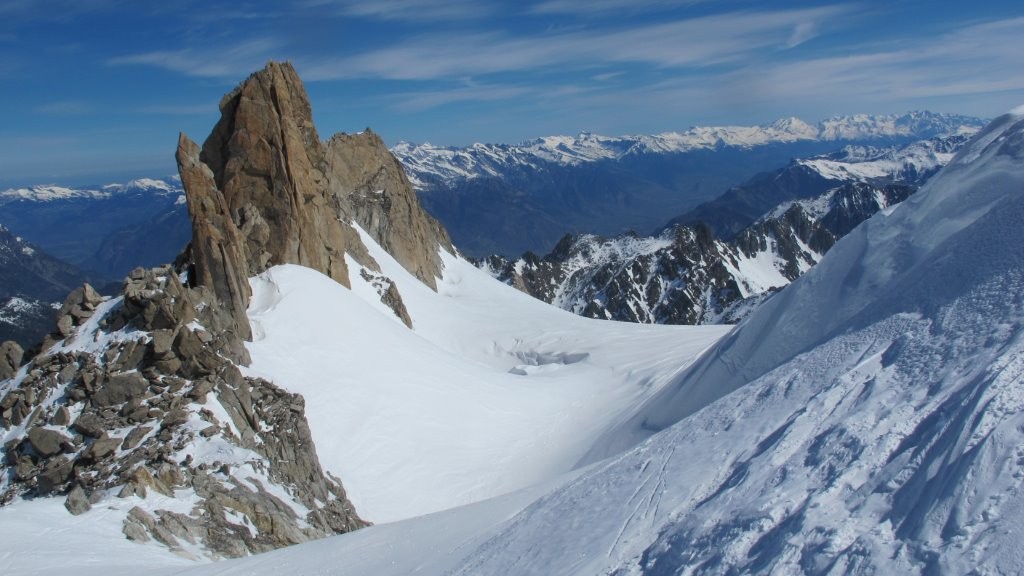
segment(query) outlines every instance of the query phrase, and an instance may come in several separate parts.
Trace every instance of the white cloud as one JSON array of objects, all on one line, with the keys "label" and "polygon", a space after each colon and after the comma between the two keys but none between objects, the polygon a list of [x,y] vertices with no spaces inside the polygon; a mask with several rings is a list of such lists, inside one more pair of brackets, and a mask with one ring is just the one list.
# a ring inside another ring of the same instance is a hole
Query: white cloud
[{"label": "white cloud", "polygon": [[305,77],[316,80],[365,77],[410,80],[421,80],[518,71],[535,71],[557,66],[584,67],[614,63],[641,63],[664,67],[702,67],[740,61],[758,51],[783,48],[792,43],[794,29],[837,16],[847,11],[842,5],[804,10],[731,13],[609,31],[589,29],[527,37],[493,33],[423,36],[391,47],[339,58],[308,57],[298,59]]}]

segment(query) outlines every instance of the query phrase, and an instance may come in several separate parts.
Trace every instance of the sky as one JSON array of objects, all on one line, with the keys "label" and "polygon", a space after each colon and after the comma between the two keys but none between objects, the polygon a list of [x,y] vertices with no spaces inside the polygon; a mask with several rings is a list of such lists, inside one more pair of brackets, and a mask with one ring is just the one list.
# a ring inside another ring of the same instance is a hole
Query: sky
[{"label": "sky", "polygon": [[1024,3],[1016,1],[894,0],[887,2],[835,2],[720,0],[323,0],[140,2],[136,0],[1,0],[0,17],[0,188],[45,183],[83,185],[175,173],[173,156],[179,131],[201,142],[216,123],[220,97],[270,60],[290,60],[306,83],[320,137],[372,127],[390,146],[402,140],[447,145],[514,143],[541,136],[589,131],[608,135],[645,134],[684,130],[695,125],[754,125],[794,115],[812,123],[833,115],[927,110],[991,117],[1024,103]]}]

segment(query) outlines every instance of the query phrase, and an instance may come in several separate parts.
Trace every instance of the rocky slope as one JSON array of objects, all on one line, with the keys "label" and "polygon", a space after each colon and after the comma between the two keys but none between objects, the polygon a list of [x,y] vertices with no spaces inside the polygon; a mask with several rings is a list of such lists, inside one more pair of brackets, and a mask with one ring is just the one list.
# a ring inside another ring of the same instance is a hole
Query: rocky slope
[{"label": "rocky slope", "polygon": [[[692,324],[737,322],[772,292],[788,284],[815,265],[837,240],[875,213],[905,200],[968,141],[967,133],[890,148],[847,147],[837,153],[793,161],[789,166],[757,178],[741,189],[750,192],[747,203],[736,188],[699,213],[715,223],[747,221],[741,214],[761,210],[760,217],[721,240],[704,221],[694,225],[673,224],[650,239],[629,235],[607,239],[592,235],[566,236],[552,252],[542,258],[530,253],[512,262],[495,255],[482,261],[482,265],[499,279],[551,304],[588,317],[647,323]],[[771,200],[778,204],[763,208]]]},{"label": "rocky slope", "polygon": [[347,255],[360,265],[359,273],[379,275],[382,301],[401,314],[401,296],[380,272],[353,227],[356,223],[378,235],[404,267],[428,284],[440,273],[439,249],[452,250],[443,229],[421,211],[406,178],[375,135],[370,133],[320,142],[314,127],[306,91],[291,65],[271,63],[222,99],[221,119],[201,149],[182,134],[176,156],[192,222],[192,242],[174,265],[132,271],[118,298],[102,298],[88,284],[72,292],[59,312],[57,330],[42,344],[42,351],[19,368],[16,354],[3,351],[9,379],[0,383],[0,429],[6,473],[0,477],[0,503],[14,498],[63,496],[71,514],[82,514],[101,501],[125,511],[124,534],[133,541],[155,541],[183,555],[239,556],[365,526],[337,480],[322,471],[304,413],[304,399],[262,379],[245,375],[251,329],[245,314],[250,292],[248,278],[276,264],[294,263],[314,268],[349,286]]},{"label": "rocky slope", "polygon": [[[476,144],[463,148],[401,143],[393,148],[415,184],[425,206],[447,226],[462,251],[475,256],[549,250],[566,232],[581,231],[613,236],[628,230],[652,231],[663,226],[666,214],[681,214],[764,171],[774,170],[795,158],[831,152],[847,144],[882,147],[978,129],[981,120],[959,116],[918,112],[896,116],[859,116],[831,118],[814,126],[793,118],[758,127],[697,127],[684,132],[644,136],[609,137],[586,133],[575,137],[563,136],[542,138],[517,145]],[[732,232],[737,231],[779,202],[775,201],[756,213]]]}]

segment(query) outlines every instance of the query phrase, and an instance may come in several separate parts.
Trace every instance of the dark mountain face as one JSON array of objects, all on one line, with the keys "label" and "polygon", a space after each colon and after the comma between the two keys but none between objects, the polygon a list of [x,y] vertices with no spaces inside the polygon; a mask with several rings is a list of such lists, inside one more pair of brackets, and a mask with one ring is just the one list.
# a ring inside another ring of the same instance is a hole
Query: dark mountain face
[{"label": "dark mountain face", "polygon": [[0,341],[13,340],[26,349],[40,341],[44,335],[52,329],[55,321],[56,309],[70,291],[87,279],[86,274],[73,266],[53,257],[0,226]]},{"label": "dark mountain face", "polygon": [[896,183],[880,187],[851,183],[828,192],[829,210],[822,216],[809,213],[801,204],[794,204],[776,216],[767,217],[740,232],[730,241],[718,240],[708,226],[675,226],[656,237],[642,238],[632,235],[606,239],[590,235],[566,236],[553,252],[542,258],[530,253],[513,262],[494,255],[480,263],[500,280],[549,303],[586,317],[642,323],[684,324],[735,323],[747,315],[768,295],[799,277],[822,257],[840,237],[881,209],[907,199],[917,188]]},{"label": "dark mountain face", "polygon": [[468,180],[434,184],[419,193],[424,207],[442,221],[452,234],[453,242],[468,255],[511,254],[548,249],[568,232],[588,232],[606,235],[616,235],[631,230],[649,231],[664,225],[665,214],[682,213],[720,194],[722,190],[741,182],[762,171],[772,169],[796,156],[820,153],[834,149],[835,144],[816,142],[774,145],[750,149],[697,150],[685,153],[648,154],[567,166],[541,160],[531,167],[512,167],[508,173],[485,175]]}]

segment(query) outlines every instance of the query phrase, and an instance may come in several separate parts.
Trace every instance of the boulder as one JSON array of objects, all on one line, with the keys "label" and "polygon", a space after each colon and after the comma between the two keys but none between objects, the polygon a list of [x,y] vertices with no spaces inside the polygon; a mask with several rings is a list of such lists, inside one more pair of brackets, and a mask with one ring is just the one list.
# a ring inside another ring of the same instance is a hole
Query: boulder
[{"label": "boulder", "polygon": [[99,416],[90,412],[87,412],[80,415],[71,426],[72,430],[86,436],[94,438],[99,438],[105,434],[105,429],[103,421]]},{"label": "boulder", "polygon": [[74,470],[72,462],[65,457],[51,459],[37,476],[37,489],[40,493],[45,494],[56,491],[71,478]]},{"label": "boulder", "polygon": [[81,486],[77,485],[69,492],[64,504],[66,509],[73,515],[80,515],[90,510],[91,506],[85,493]]},{"label": "boulder", "polygon": [[62,434],[53,430],[38,427],[29,429],[27,436],[29,442],[36,453],[40,456],[46,458],[61,453],[63,443],[68,439]]},{"label": "boulder", "polygon": [[150,384],[139,372],[125,372],[112,376],[92,395],[91,399],[94,405],[102,407],[116,405],[133,400],[141,400],[148,390]]},{"label": "boulder", "polygon": [[20,367],[24,355],[24,351],[19,344],[13,341],[5,341],[0,346],[0,380],[5,380],[14,376]]}]

